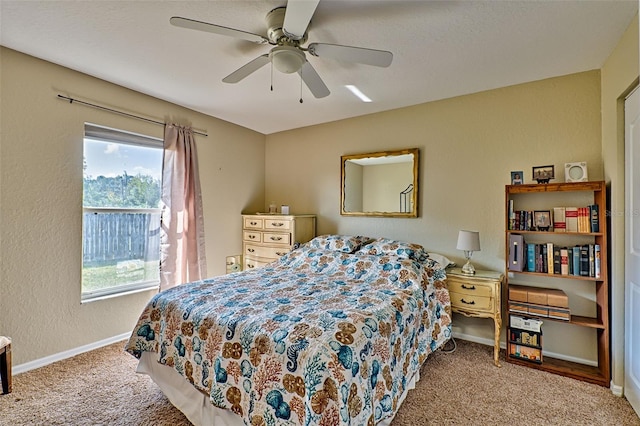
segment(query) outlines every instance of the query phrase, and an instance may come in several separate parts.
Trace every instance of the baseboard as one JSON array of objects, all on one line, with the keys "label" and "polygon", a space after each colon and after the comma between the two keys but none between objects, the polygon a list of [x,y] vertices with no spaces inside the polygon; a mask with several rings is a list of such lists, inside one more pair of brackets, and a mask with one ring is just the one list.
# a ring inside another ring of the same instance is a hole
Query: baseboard
[{"label": "baseboard", "polygon": [[131,334],[130,332],[115,336],[89,344],[52,355],[25,363],[12,366],[12,374],[16,375],[24,372],[48,365],[52,363],[78,355],[82,353],[103,347],[129,338]]},{"label": "baseboard", "polygon": [[[589,360],[546,351],[543,350],[543,355],[562,360],[579,363],[591,366],[597,367],[598,365],[597,360]],[[453,337],[493,347],[494,345],[494,340],[461,333],[452,332]],[[499,346],[503,349],[506,349],[506,343],[501,341]]]},{"label": "baseboard", "polygon": [[624,390],[623,386],[615,385],[612,380],[610,384],[610,389],[614,396],[622,397],[624,394]]}]

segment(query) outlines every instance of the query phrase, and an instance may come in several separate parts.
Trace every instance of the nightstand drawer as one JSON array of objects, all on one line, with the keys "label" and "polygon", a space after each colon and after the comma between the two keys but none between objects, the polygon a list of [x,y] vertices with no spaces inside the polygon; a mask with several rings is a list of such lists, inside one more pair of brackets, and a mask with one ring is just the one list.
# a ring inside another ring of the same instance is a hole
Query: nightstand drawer
[{"label": "nightstand drawer", "polygon": [[448,278],[448,287],[450,292],[455,293],[477,296],[489,297],[493,296],[493,292],[495,288],[495,284],[487,284],[475,282],[471,283],[458,281],[454,278]]},{"label": "nightstand drawer", "polygon": [[467,294],[463,294],[450,292],[450,297],[453,308],[466,309],[478,311],[494,312],[494,300],[490,297],[476,296]]}]

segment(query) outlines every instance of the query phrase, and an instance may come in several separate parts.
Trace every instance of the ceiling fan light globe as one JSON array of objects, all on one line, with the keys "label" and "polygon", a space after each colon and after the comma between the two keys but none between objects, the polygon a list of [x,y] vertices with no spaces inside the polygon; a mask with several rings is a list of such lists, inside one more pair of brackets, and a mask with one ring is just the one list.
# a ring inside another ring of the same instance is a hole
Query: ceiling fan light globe
[{"label": "ceiling fan light globe", "polygon": [[306,61],[304,53],[295,47],[289,46],[280,46],[273,49],[270,53],[271,60],[274,67],[280,72],[288,74],[295,73],[299,71]]}]

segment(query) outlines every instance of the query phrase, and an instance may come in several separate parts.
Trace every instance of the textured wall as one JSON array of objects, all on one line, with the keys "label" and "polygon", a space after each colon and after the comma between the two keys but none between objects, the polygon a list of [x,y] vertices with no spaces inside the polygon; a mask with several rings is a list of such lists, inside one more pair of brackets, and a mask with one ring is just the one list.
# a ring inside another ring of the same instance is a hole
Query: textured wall
[{"label": "textured wall", "polygon": [[603,154],[605,178],[610,183],[611,195],[611,230],[611,293],[612,307],[611,312],[612,336],[612,382],[618,386],[622,386],[624,382],[624,298],[625,284],[624,280],[625,232],[625,206],[625,195],[624,188],[625,174],[624,109],[624,96],[638,84],[639,66],[639,43],[638,16],[629,26],[615,49],[605,63],[601,71],[602,77],[602,130]]},{"label": "textured wall", "polygon": [[[493,90],[476,94],[266,136],[266,199],[288,204],[295,212],[318,213],[318,232],[383,236],[421,243],[430,250],[442,253],[459,262],[463,262],[462,253],[455,249],[459,229],[480,230],[481,251],[473,255],[475,267],[504,271],[504,185],[510,183],[510,170],[525,171],[525,182],[531,183],[531,166],[554,164],[558,181],[564,181],[564,162],[587,161],[590,180],[603,179],[600,134],[600,74],[598,70]],[[408,148],[421,149],[419,201],[419,219],[340,217],[340,155]],[[492,321],[482,319],[470,319],[455,316],[454,331],[488,339],[493,339]],[[586,359],[595,359],[594,345],[576,343],[569,355]],[[561,340],[545,340],[545,349],[566,354],[567,349]],[[277,158],[284,155],[292,159],[286,169],[278,166]]]},{"label": "textured wall", "polygon": [[143,307],[154,292],[146,292],[80,304],[82,256],[82,189],[83,133],[85,121],[158,137],[163,135],[164,127],[56,99],[59,93],[154,118],[166,118],[184,124],[191,122],[195,128],[208,130],[209,137],[196,136],[200,164],[209,275],[223,274],[225,270],[225,255],[241,253],[241,227],[240,212],[246,208],[257,209],[264,204],[264,135],[174,105],[1,47],[0,154],[0,247],[1,251],[0,292],[0,333],[13,337],[14,364],[20,364],[129,332]]}]

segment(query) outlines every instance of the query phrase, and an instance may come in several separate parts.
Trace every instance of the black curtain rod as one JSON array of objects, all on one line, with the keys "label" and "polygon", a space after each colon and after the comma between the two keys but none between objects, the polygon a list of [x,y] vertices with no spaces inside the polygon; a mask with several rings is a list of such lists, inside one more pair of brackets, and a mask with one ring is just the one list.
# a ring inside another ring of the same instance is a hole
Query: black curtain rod
[{"label": "black curtain rod", "polygon": [[[58,98],[62,99],[67,100],[71,103],[75,102],[84,105],[96,108],[118,114],[141,120],[160,125],[165,125],[166,123],[164,122],[150,119],[136,115],[113,109],[83,101],[69,97],[58,94]],[[204,136],[208,136],[208,134],[194,130],[194,133],[200,135]]]}]

